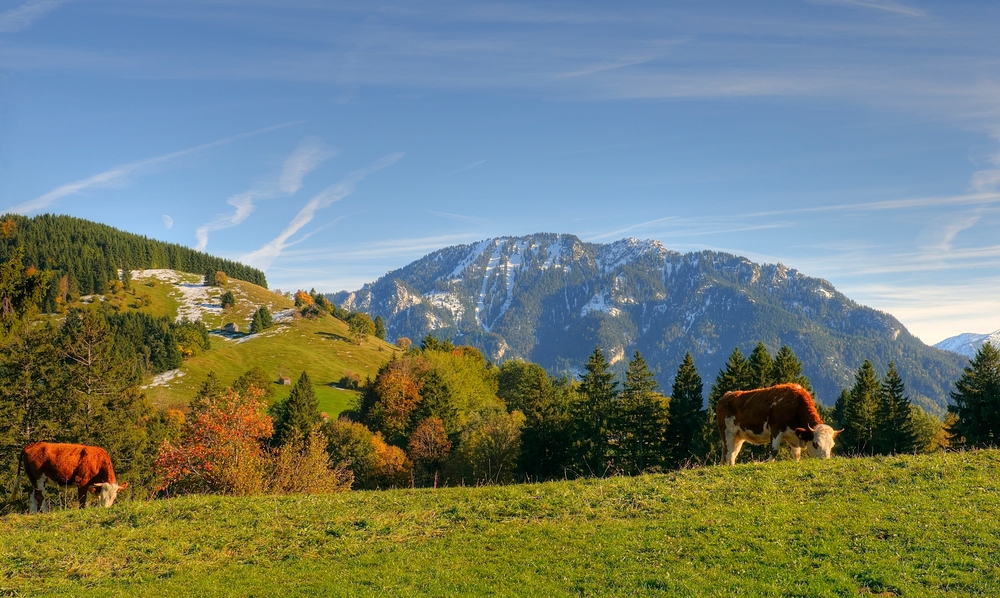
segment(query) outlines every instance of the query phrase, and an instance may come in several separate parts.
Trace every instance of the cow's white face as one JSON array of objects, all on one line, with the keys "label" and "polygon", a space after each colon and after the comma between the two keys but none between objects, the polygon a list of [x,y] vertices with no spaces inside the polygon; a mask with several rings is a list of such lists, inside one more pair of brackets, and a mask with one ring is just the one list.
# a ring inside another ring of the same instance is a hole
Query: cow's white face
[{"label": "cow's white face", "polygon": [[831,457],[833,448],[835,443],[835,438],[841,431],[835,430],[830,426],[825,424],[821,424],[812,430],[812,440],[806,442],[807,453],[812,457],[827,459]]},{"label": "cow's white face", "polygon": [[114,483],[109,482],[105,483],[98,483],[93,485],[98,491],[97,499],[101,507],[110,508],[116,499],[118,491],[127,487],[128,483],[120,485]]}]

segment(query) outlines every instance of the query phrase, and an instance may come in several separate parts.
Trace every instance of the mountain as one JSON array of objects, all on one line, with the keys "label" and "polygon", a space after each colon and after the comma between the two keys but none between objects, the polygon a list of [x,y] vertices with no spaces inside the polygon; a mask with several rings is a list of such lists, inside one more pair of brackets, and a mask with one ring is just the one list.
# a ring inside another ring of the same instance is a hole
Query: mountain
[{"label": "mountain", "polygon": [[328,296],[341,307],[383,316],[391,339],[403,336],[418,340],[429,332],[478,347],[496,361],[518,357],[538,363],[555,372],[579,372],[587,356],[598,343],[620,371],[636,349],[657,369],[659,382],[666,389],[686,350],[692,352],[707,387],[736,345],[747,355],[760,340],[773,352],[786,343],[799,355],[822,403],[832,404],[842,388],[852,385],[854,370],[869,358],[882,370],[894,359],[916,402],[940,414],[951,383],[960,375],[963,359],[923,344],[892,316],[855,303],[824,280],[810,277],[780,264],[757,264],[744,257],[709,251],[683,254],[668,250],[658,241],[627,239],[608,244],[585,243],[573,235],[538,234],[521,237],[502,237],[438,250],[357,290]]},{"label": "mountain", "polygon": [[964,333],[944,340],[934,345],[936,348],[958,354],[970,359],[974,357],[976,353],[985,342],[989,342],[995,346],[1000,348],[1000,330],[989,334]]}]

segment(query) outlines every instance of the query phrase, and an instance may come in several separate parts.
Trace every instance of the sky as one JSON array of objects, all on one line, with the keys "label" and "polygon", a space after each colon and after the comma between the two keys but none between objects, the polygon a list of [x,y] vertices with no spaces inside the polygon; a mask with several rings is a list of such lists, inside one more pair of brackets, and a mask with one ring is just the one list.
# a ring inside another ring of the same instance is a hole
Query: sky
[{"label": "sky", "polygon": [[992,332],[1000,325],[1000,3],[861,0],[634,2],[344,2],[300,0],[0,0],[0,212],[70,214],[264,268],[272,289],[352,290],[441,247],[499,236],[548,232],[577,234],[584,241],[607,242],[627,237],[654,239],[679,252],[711,249],[787,266],[829,281],[855,301],[891,313],[927,344],[964,332]]}]

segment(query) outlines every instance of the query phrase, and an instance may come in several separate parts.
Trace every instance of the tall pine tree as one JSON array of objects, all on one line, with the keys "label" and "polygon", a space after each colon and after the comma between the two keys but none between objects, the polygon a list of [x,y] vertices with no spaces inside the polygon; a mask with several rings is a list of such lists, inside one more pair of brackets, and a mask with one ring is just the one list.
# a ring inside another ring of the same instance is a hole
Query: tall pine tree
[{"label": "tall pine tree", "polygon": [[878,416],[878,427],[876,431],[876,451],[881,454],[913,453],[917,448],[918,442],[918,431],[913,420],[913,412],[909,398],[905,396],[905,388],[894,362],[890,362],[888,369],[882,383]]},{"label": "tall pine tree", "polygon": [[619,469],[626,473],[635,474],[662,466],[664,458],[664,443],[666,436],[667,412],[667,401],[658,391],[658,384],[641,354],[637,351],[629,364],[624,385],[619,399],[618,422],[615,435],[618,445],[617,461]]},{"label": "tall pine tree", "polygon": [[287,398],[281,403],[281,407],[275,410],[275,431],[274,436],[276,444],[284,445],[296,437],[307,438],[319,423],[321,419],[317,400],[309,376],[303,371]]},{"label": "tall pine tree", "polygon": [[669,407],[669,418],[666,433],[667,457],[668,465],[674,467],[680,466],[691,460],[700,458],[704,451],[702,444],[703,432],[708,415],[703,408],[703,383],[690,352],[687,352],[677,371],[672,388]]},{"label": "tall pine tree", "polygon": [[609,364],[600,348],[596,346],[585,366],[586,372],[582,377],[578,391],[580,399],[575,406],[573,449],[574,459],[573,465],[582,475],[604,475],[610,466],[611,450],[610,437],[611,427],[615,414],[616,401],[618,392],[614,374],[608,371]]},{"label": "tall pine tree", "polygon": [[997,446],[1000,442],[1000,350],[988,342],[982,345],[955,385],[956,391],[950,394],[955,404],[948,409],[957,416],[957,420],[951,428],[956,440],[968,446]]},{"label": "tall pine tree", "polygon": [[774,363],[772,371],[772,376],[773,384],[794,383],[801,385],[813,395],[813,391],[809,377],[802,374],[802,363],[788,345],[782,345],[774,358]]},{"label": "tall pine tree", "polygon": [[879,412],[882,388],[873,364],[867,359],[857,371],[854,385],[847,395],[838,400],[839,411],[834,416],[843,425],[844,433],[838,438],[838,442],[848,454],[873,454],[876,450],[876,431],[879,425]]},{"label": "tall pine tree", "polygon": [[723,369],[718,374],[711,388],[709,398],[709,411],[714,413],[715,407],[719,399],[727,392],[735,390],[745,390],[751,387],[751,375],[749,366],[739,347],[735,347]]},{"label": "tall pine tree", "polygon": [[385,324],[383,319],[380,315],[376,315],[374,322],[374,328],[375,330],[374,335],[378,338],[382,340],[386,339],[387,332]]},{"label": "tall pine tree", "polygon": [[747,361],[749,389],[764,388],[774,385],[774,380],[773,372],[774,368],[774,361],[765,346],[762,342],[758,342]]}]

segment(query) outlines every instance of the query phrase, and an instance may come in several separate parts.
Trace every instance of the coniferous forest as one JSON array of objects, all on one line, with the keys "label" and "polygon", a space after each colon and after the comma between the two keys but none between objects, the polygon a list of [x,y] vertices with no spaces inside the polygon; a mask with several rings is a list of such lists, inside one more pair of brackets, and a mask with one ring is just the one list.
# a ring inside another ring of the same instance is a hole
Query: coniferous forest
[{"label": "coniferous forest", "polygon": [[19,246],[24,248],[24,264],[52,273],[42,300],[42,309],[46,312],[56,311],[57,304],[72,295],[105,294],[108,290],[109,281],[119,279],[118,270],[161,268],[198,273],[209,271],[221,271],[231,277],[267,288],[266,277],[262,271],[234,261],[218,258],[178,244],[168,243],[121,231],[106,225],[64,215],[46,214],[30,218],[7,214],[0,225],[0,260],[7,262]]}]

